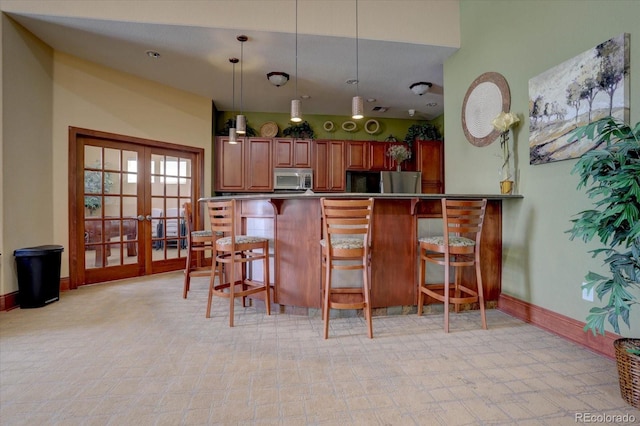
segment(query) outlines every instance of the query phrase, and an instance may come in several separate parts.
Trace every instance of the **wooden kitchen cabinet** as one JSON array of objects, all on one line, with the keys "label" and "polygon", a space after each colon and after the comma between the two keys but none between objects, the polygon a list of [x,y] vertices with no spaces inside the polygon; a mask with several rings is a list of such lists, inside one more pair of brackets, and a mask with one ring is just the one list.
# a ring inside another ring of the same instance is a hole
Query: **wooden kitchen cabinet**
[{"label": "wooden kitchen cabinet", "polygon": [[421,181],[421,189],[422,193],[431,193],[442,194],[445,192],[444,183],[444,141],[432,140],[430,141],[416,141],[416,170],[422,172]]},{"label": "wooden kitchen cabinet", "polygon": [[246,138],[245,157],[245,190],[253,192],[268,192],[273,191],[272,138]]},{"label": "wooden kitchen cabinet", "polygon": [[345,141],[345,154],[346,170],[351,171],[364,171],[369,170],[369,142],[365,141]]},{"label": "wooden kitchen cabinet", "polygon": [[302,139],[282,138],[282,139],[273,139],[273,163],[274,168],[309,168],[313,167],[312,158],[313,148],[313,141],[309,139]]},{"label": "wooden kitchen cabinet", "polygon": [[344,191],[346,187],[346,174],[344,160],[344,142],[331,140],[315,140],[314,159],[314,191],[321,191],[325,192],[336,191]]},{"label": "wooden kitchen cabinet", "polygon": [[244,153],[245,144],[243,139],[239,139],[239,143],[230,145],[228,137],[216,137],[215,142],[215,191],[230,192],[245,191]]},{"label": "wooden kitchen cabinet", "polygon": [[273,191],[273,181],[272,138],[239,138],[237,144],[229,144],[229,137],[217,137],[215,141],[215,163],[216,171],[215,190],[221,192],[268,192]]}]

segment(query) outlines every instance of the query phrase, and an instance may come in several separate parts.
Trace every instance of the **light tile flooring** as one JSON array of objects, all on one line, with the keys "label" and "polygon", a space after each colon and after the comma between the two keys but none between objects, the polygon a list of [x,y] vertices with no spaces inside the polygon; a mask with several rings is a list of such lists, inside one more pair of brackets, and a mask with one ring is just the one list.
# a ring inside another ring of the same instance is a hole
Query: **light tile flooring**
[{"label": "light tile flooring", "polygon": [[[494,310],[488,310],[489,331],[480,330],[478,311],[453,314],[450,334],[443,333],[441,314],[374,316],[374,340],[368,339],[362,317],[332,319],[329,341],[322,339],[322,320],[318,317],[274,313],[269,317],[253,307],[236,309],[235,328],[228,328],[228,301],[215,298],[212,318],[205,319],[207,279],[194,279],[188,300],[182,300],[182,273],[169,274],[92,286],[60,294],[62,299],[42,308],[0,312],[0,425],[249,425],[463,425],[484,424],[575,425],[577,415],[625,416],[634,423],[640,422],[640,412],[626,404],[619,395],[615,363],[549,333]],[[605,423],[615,424],[616,417],[605,417]]]}]

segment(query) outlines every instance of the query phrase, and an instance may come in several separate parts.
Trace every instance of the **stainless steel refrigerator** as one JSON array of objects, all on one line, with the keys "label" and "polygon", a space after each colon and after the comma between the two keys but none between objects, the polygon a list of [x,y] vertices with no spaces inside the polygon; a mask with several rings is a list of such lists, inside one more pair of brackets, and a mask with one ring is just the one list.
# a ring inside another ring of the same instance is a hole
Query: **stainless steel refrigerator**
[{"label": "stainless steel refrigerator", "polygon": [[412,172],[406,171],[402,172],[392,171],[382,171],[380,178],[381,193],[421,193],[421,172]]}]

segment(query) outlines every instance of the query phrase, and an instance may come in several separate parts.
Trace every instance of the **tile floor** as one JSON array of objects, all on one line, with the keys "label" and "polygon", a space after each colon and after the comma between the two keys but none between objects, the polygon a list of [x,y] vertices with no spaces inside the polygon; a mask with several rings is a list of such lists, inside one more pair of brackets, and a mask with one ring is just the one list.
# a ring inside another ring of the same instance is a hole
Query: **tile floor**
[{"label": "tile floor", "polygon": [[5,425],[486,425],[572,425],[590,417],[604,424],[639,424],[640,413],[620,398],[614,362],[496,310],[488,310],[489,330],[481,330],[478,311],[452,315],[451,334],[443,333],[441,314],[374,316],[374,339],[368,339],[362,317],[332,319],[329,341],[322,339],[321,317],[275,313],[268,317],[257,308],[236,309],[235,328],[228,328],[227,300],[215,299],[212,318],[205,319],[207,279],[194,279],[188,300],[182,300],[182,273],[169,274],[97,285],[62,293],[60,300],[42,308],[0,312],[0,424]]}]

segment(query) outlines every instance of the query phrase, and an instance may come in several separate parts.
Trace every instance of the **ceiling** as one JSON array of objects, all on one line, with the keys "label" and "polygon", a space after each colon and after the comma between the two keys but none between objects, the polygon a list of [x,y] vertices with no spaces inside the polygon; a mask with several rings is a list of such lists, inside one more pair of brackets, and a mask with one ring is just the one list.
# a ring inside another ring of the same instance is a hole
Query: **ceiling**
[{"label": "ceiling", "polygon": [[[233,67],[228,58],[235,57],[244,59],[235,66],[235,111],[253,112],[289,113],[290,102],[296,95],[296,31],[286,33],[103,20],[43,15],[8,13],[11,17],[44,42],[56,50],[123,72],[212,99],[219,111],[234,111],[233,92]],[[416,110],[413,119],[431,119],[443,114],[443,63],[457,48],[365,39],[358,38],[358,92],[365,100],[365,117],[410,118],[409,110]],[[350,115],[352,98],[356,93],[356,86],[346,82],[356,78],[356,43],[354,22],[354,38],[297,34],[297,95],[302,98],[302,114]],[[290,82],[280,87],[272,86],[265,75],[272,70],[290,73]],[[418,97],[408,87],[419,80],[434,84],[429,92]],[[249,40],[242,44],[236,38],[243,33]],[[146,51],[159,52],[160,58],[149,57]],[[372,110],[375,106],[388,108],[385,112]]]}]

